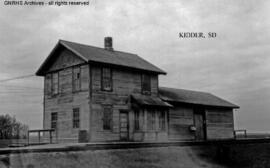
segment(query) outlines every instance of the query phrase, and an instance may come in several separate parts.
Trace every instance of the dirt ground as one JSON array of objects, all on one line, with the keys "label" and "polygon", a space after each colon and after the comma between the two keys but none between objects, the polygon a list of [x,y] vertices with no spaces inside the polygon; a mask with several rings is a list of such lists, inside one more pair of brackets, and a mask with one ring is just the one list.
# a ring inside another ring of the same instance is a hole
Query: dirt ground
[{"label": "dirt ground", "polygon": [[70,152],[27,153],[4,155],[0,155],[0,168],[4,168],[10,166],[10,168],[90,168],[168,168],[223,168],[227,167],[238,168],[266,168],[270,167],[270,143],[259,143],[257,144],[244,144],[226,145],[221,147],[213,146],[193,146],[171,147],[142,148],[132,149],[121,149],[99,150],[93,150]]},{"label": "dirt ground", "polygon": [[210,168],[221,168],[225,167],[217,163],[205,154],[203,150],[199,147],[162,147],[158,148],[152,148],[130,149],[99,150],[93,151],[65,152],[39,153],[17,154],[11,154],[9,157],[10,167],[15,168],[50,168],[54,167],[61,168],[128,168],[142,168],[140,167],[149,168],[195,168],[199,167]]}]

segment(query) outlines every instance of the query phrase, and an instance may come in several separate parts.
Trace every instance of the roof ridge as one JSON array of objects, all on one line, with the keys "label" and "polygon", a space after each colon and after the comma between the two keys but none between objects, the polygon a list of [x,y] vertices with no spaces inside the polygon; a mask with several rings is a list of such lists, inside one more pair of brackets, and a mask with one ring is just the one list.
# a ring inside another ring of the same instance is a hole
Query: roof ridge
[{"label": "roof ridge", "polygon": [[[90,47],[91,47],[103,50],[108,51],[104,48],[100,47],[87,44],[80,43],[66,40],[59,39],[59,41],[61,41],[71,43],[85,46]],[[113,52],[119,52],[128,54],[137,55],[137,56],[139,55],[129,52],[121,51],[117,50],[113,50]]]},{"label": "roof ridge", "polygon": [[195,90],[187,89],[176,88],[168,87],[161,86],[158,88],[166,88],[164,89],[168,88],[166,89],[172,89],[181,90],[195,92],[204,93],[214,95],[212,93],[208,92]]}]

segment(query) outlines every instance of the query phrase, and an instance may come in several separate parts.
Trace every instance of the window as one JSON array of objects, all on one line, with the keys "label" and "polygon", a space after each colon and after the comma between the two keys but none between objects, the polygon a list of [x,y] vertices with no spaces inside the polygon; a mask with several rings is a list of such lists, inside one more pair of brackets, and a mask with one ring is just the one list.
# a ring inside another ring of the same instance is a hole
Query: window
[{"label": "window", "polygon": [[56,129],[57,127],[57,121],[58,119],[57,112],[53,112],[52,114],[51,112],[51,127],[52,129]]},{"label": "window", "polygon": [[155,130],[155,111],[148,111],[147,114],[147,126],[148,130]]},{"label": "window", "polygon": [[80,91],[81,87],[81,71],[80,67],[74,67],[73,70],[73,74],[72,72],[73,78],[71,79],[73,79],[72,83],[73,87],[73,91],[76,92],[76,91]]},{"label": "window", "polygon": [[112,91],[112,72],[110,68],[102,68],[101,77],[101,89],[104,91]]},{"label": "window", "polygon": [[142,74],[142,94],[145,94],[150,95],[151,93],[151,79],[150,75],[144,74]]},{"label": "window", "polygon": [[103,130],[111,130],[112,126],[112,108],[110,107],[104,107],[103,118]]},{"label": "window", "polygon": [[52,87],[52,74],[46,74],[45,81],[45,93],[48,97],[49,96],[51,95]]},{"label": "window", "polygon": [[165,129],[165,111],[158,111],[159,126],[159,130],[160,130],[164,131]]},{"label": "window", "polygon": [[133,129],[138,130],[140,130],[139,115],[139,110],[135,110],[134,112],[135,118],[134,122],[135,122],[134,126],[135,128]]},{"label": "window", "polygon": [[58,72],[54,73],[52,75],[52,94],[54,95],[58,94],[59,86],[59,76]]},{"label": "window", "polygon": [[79,128],[80,126],[80,109],[78,108],[74,108],[73,111],[73,128]]}]

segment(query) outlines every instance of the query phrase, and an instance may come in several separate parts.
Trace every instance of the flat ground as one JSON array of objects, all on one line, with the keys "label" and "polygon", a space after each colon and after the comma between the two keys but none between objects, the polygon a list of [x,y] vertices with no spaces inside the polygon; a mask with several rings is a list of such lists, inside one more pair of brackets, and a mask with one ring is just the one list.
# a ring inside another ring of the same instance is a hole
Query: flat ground
[{"label": "flat ground", "polygon": [[203,150],[199,147],[160,147],[158,148],[151,148],[129,149],[100,150],[93,151],[63,152],[39,153],[16,154],[12,154],[9,156],[10,166],[16,168],[32,168],[36,167],[45,168],[53,167],[62,168],[87,168],[91,167],[96,168],[142,168],[140,167],[149,168],[190,168],[203,167],[208,168],[212,167],[219,168],[225,167],[221,165],[210,159],[204,153],[203,155]]},{"label": "flat ground", "polygon": [[238,168],[244,168],[259,167],[266,168],[270,167],[270,143],[259,143],[255,144],[239,144],[218,146],[193,146],[171,147],[142,148],[130,149],[93,150],[70,152],[62,152],[24,153],[5,155],[0,155],[2,162],[0,162],[0,167],[7,167],[8,163],[11,168],[54,168],[52,167],[61,168],[113,168],[137,168],[141,167],[146,168],[221,168],[229,167]]}]

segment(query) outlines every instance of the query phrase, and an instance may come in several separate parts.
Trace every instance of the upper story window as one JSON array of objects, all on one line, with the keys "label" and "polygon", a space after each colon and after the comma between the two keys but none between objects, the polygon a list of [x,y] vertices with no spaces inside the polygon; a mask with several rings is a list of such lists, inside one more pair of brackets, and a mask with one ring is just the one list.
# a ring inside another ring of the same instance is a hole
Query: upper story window
[{"label": "upper story window", "polygon": [[112,72],[111,68],[102,68],[101,73],[101,89],[104,91],[112,91]]},{"label": "upper story window", "polygon": [[73,78],[72,84],[73,92],[80,91],[81,89],[81,68],[79,67],[75,67],[73,68],[72,77],[73,75],[72,80]]},{"label": "upper story window", "polygon": [[57,72],[53,73],[52,74],[52,85],[51,85],[52,87],[51,90],[52,88],[51,92],[54,96],[55,95],[59,93],[59,73]]},{"label": "upper story window", "polygon": [[141,76],[142,80],[142,94],[145,94],[150,95],[151,93],[151,76],[146,74],[142,74],[142,78]]}]

